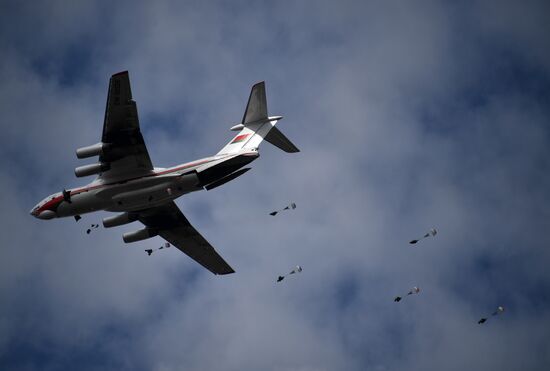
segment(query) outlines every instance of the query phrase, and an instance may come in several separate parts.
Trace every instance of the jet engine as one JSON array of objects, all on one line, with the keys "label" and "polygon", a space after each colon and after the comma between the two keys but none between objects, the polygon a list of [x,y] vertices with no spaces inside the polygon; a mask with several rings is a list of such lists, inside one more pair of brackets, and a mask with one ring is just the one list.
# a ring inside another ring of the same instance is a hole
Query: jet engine
[{"label": "jet engine", "polygon": [[105,228],[109,228],[118,226],[126,224],[128,224],[137,220],[137,216],[134,214],[130,214],[127,212],[126,212],[113,216],[104,218],[102,221]]},{"label": "jet engine", "polygon": [[149,228],[145,228],[140,230],[132,232],[124,233],[123,235],[123,239],[125,243],[130,243],[139,241],[154,237],[158,235],[158,231],[154,229]]},{"label": "jet engine", "polygon": [[100,173],[104,171],[109,170],[110,167],[109,164],[103,163],[94,163],[96,164],[91,164],[82,166],[75,168],[75,175],[78,177],[82,177]]},{"label": "jet engine", "polygon": [[95,156],[99,155],[104,154],[105,149],[107,148],[107,144],[105,143],[100,142],[93,145],[88,146],[76,149],[76,154],[77,158],[81,159]]}]

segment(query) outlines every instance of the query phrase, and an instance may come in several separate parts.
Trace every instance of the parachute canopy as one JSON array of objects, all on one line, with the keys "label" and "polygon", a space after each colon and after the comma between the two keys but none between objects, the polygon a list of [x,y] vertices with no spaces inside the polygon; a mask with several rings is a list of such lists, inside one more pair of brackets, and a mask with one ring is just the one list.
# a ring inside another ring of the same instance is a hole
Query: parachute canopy
[{"label": "parachute canopy", "polygon": [[504,308],[503,306],[499,306],[495,311],[495,312],[492,313],[493,316],[498,315],[504,312]]}]

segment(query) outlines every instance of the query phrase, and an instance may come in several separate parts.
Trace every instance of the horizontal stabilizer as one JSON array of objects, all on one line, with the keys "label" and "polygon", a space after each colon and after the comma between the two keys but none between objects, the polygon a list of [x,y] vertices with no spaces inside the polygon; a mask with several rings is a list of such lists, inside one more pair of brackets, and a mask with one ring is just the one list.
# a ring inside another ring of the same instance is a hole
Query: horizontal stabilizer
[{"label": "horizontal stabilizer", "polygon": [[281,149],[286,152],[291,153],[299,152],[300,151],[281,131],[274,126],[273,126],[264,139],[273,145]]}]

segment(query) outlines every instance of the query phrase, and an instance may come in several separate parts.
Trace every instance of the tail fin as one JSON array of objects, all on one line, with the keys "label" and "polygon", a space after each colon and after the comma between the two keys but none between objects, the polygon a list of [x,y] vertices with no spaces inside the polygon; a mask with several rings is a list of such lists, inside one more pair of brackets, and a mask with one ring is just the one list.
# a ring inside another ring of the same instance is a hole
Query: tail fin
[{"label": "tail fin", "polygon": [[268,118],[267,109],[267,102],[265,88],[265,82],[262,81],[256,84],[252,87],[251,91],[245,112],[241,123],[244,125],[250,123],[266,120]]},{"label": "tail fin", "polygon": [[231,130],[240,130],[238,134],[225,146],[217,154],[222,154],[235,153],[245,149],[256,150],[264,139],[265,140],[287,152],[299,152],[299,149],[281,132],[275,126],[278,120],[282,119],[282,116],[275,116],[269,117],[267,111],[267,103],[265,89],[265,82],[261,81],[252,87],[247,106],[241,123],[232,127]]}]

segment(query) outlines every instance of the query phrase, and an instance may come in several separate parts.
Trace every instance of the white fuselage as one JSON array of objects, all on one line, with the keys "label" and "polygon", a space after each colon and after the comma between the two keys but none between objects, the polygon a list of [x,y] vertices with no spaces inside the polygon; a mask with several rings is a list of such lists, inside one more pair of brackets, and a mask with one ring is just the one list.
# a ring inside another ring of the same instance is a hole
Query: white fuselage
[{"label": "white fuselage", "polygon": [[40,202],[31,210],[31,214],[37,218],[46,219],[79,215],[101,210],[116,212],[136,211],[156,206],[175,199],[185,194],[203,189],[199,184],[196,169],[214,161],[222,160],[229,156],[219,155],[164,169],[155,169],[149,174],[135,178],[120,180],[113,180],[97,179],[86,186],[67,190],[66,194],[71,194],[68,199],[60,192],[50,195]]}]

